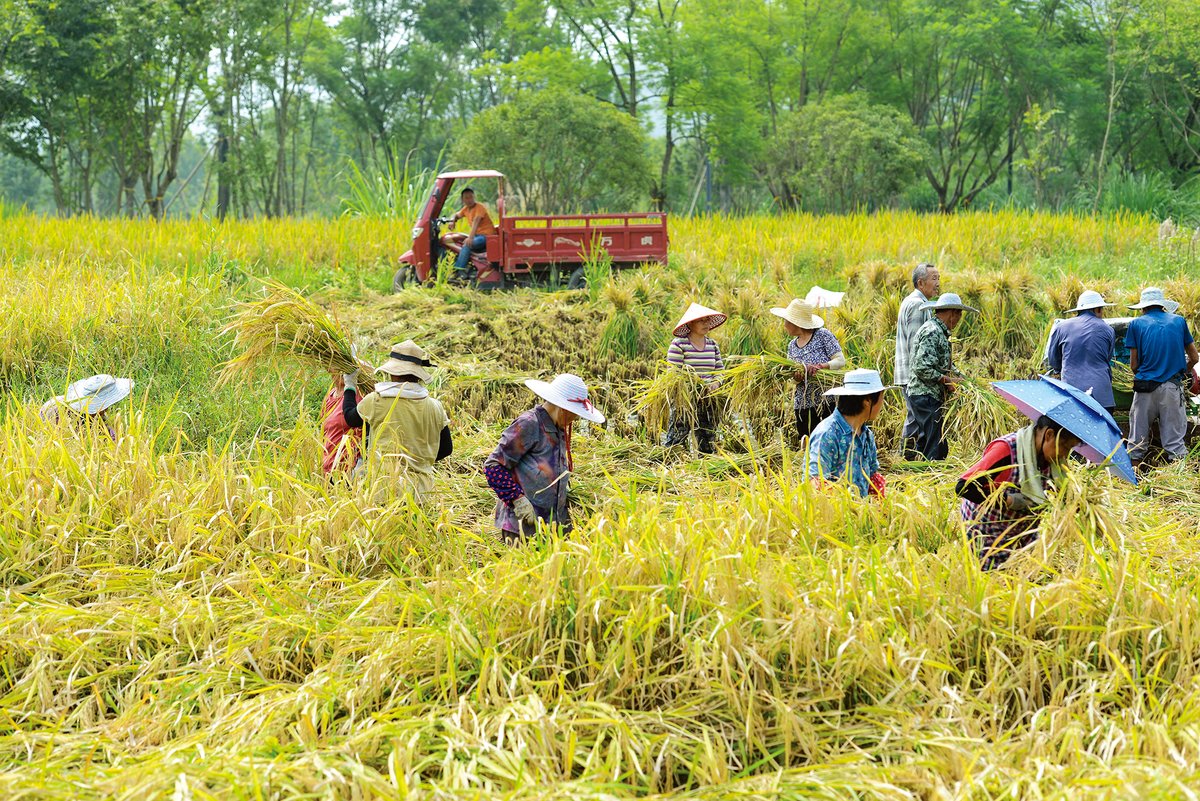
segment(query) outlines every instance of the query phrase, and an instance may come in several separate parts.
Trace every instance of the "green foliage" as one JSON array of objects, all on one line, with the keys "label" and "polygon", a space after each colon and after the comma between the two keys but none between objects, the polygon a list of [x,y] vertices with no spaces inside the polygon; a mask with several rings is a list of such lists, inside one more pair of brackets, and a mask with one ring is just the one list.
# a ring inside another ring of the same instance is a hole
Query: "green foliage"
[{"label": "green foliage", "polygon": [[893,108],[869,104],[860,95],[833,98],[807,106],[782,121],[768,148],[764,170],[772,175],[779,190],[779,199],[785,206],[817,211],[844,211],[875,208],[886,203],[910,183],[927,160],[928,153],[909,120]]},{"label": "green foliage", "polygon": [[647,166],[644,160],[645,138],[633,119],[610,105],[558,89],[518,92],[512,101],[493,107],[479,114],[453,148],[454,162],[465,167],[491,167],[505,173],[517,198],[526,209],[544,213],[635,208],[642,205],[647,182]]},{"label": "green foliage", "polygon": [[[1159,219],[1170,217],[1177,222],[1200,221],[1200,183],[1193,179],[1177,187],[1162,173],[1133,174],[1115,170],[1107,173],[1105,177],[1099,210],[1104,213],[1129,212],[1147,214]],[[1095,194],[1095,185],[1082,184],[1074,196],[1075,204],[1081,208],[1090,208]]]},{"label": "green foliage", "polygon": [[348,163],[349,173],[346,180],[347,194],[342,197],[343,212],[350,215],[395,219],[406,225],[414,224],[432,193],[436,177],[440,169],[440,158],[433,168],[419,169],[412,163],[410,154],[399,167],[394,161],[386,161],[384,172],[366,173],[353,161]]}]

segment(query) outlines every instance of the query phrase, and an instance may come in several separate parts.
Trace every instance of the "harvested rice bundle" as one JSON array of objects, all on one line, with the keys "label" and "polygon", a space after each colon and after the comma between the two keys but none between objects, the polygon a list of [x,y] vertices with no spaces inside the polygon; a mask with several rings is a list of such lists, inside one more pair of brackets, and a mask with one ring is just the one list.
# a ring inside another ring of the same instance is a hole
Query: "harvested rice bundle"
[{"label": "harvested rice bundle", "polygon": [[944,429],[960,442],[980,446],[1017,429],[1023,424],[1014,407],[996,393],[988,382],[973,378],[965,378],[957,386],[957,391],[950,397]]},{"label": "harvested rice bundle", "polygon": [[706,382],[692,369],[668,365],[652,379],[636,383],[636,404],[634,410],[640,417],[649,433],[656,437],[666,431],[673,413],[680,422],[693,428],[697,425],[697,406],[700,399],[710,391]]},{"label": "harvested rice bundle", "polygon": [[259,364],[276,364],[280,356],[291,356],[322,372],[346,373],[360,369],[359,389],[364,394],[371,392],[375,384],[372,368],[354,359],[350,339],[335,319],[329,316],[326,311],[295,290],[275,281],[263,279],[266,295],[261,300],[242,302],[221,334],[233,336],[232,346],[236,355],[224,364],[218,383],[223,383]]},{"label": "harvested rice bundle", "polygon": [[1112,375],[1112,386],[1114,391],[1125,393],[1132,393],[1134,376],[1130,365],[1115,360],[1111,363]]},{"label": "harvested rice bundle", "polygon": [[[795,374],[802,366],[785,357],[772,354],[762,354],[754,357],[730,357],[738,362],[725,371],[718,394],[726,398],[730,408],[758,431],[767,427],[777,425],[781,417],[793,406],[796,387]],[[823,391],[839,384],[845,370],[822,370],[808,380],[819,385]]]},{"label": "harvested rice bundle", "polygon": [[630,359],[638,357],[644,336],[644,327],[634,311],[635,299],[634,291],[627,287],[616,283],[610,283],[603,289],[602,296],[612,305],[612,312],[597,344],[598,351],[620,358]]}]

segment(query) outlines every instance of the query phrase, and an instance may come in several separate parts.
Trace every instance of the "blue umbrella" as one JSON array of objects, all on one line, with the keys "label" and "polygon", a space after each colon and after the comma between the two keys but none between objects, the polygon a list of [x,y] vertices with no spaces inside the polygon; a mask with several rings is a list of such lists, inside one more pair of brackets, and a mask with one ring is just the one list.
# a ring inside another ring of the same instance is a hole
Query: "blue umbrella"
[{"label": "blue umbrella", "polygon": [[992,387],[1022,413],[1034,421],[1045,414],[1082,441],[1075,450],[1091,462],[1097,464],[1107,463],[1109,471],[1137,486],[1137,479],[1120,430],[1112,416],[1089,395],[1057,379],[1042,375],[1038,380],[1019,380],[992,382]]}]

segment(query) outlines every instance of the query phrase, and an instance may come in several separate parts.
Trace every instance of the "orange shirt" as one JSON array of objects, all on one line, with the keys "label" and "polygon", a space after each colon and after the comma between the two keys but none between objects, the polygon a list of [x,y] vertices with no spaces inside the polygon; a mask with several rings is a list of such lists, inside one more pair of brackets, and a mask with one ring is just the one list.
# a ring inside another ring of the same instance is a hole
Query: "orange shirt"
[{"label": "orange shirt", "polygon": [[488,235],[496,233],[496,229],[485,206],[481,203],[477,202],[473,208],[469,209],[465,207],[460,211],[462,218],[466,223],[466,227],[465,232],[469,233],[477,217],[479,221],[476,230],[476,235]]}]

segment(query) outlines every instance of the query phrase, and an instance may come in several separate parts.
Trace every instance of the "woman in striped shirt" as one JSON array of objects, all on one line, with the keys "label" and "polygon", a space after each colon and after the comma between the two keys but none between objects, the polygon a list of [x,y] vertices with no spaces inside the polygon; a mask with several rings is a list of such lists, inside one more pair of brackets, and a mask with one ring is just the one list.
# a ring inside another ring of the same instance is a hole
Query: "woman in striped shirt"
[{"label": "woman in striped shirt", "polygon": [[[718,344],[707,334],[727,321],[726,315],[693,302],[673,331],[675,336],[667,350],[667,362],[675,367],[692,369],[701,377],[710,390],[719,386],[720,380],[717,374],[725,368]],[[712,453],[718,419],[718,408],[711,395],[706,393],[697,403],[696,433],[698,450],[702,454]],[[669,447],[686,444],[691,432],[688,422],[676,418],[673,414],[664,444]]]}]

